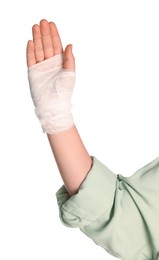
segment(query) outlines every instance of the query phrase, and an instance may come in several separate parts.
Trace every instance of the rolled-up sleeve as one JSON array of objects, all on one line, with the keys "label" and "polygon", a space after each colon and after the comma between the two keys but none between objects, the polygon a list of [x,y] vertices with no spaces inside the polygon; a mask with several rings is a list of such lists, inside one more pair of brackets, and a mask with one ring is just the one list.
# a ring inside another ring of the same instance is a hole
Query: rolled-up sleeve
[{"label": "rolled-up sleeve", "polygon": [[56,196],[59,209],[60,218],[63,224],[70,227],[81,227],[88,224],[93,221],[97,219],[102,213],[106,211],[110,204],[112,203],[116,186],[116,180],[117,176],[109,169],[104,165],[95,157],[91,156],[93,161],[92,166],[85,179],[79,188],[78,193],[72,196],[69,195],[64,185],[57,191]]},{"label": "rolled-up sleeve", "polygon": [[157,260],[159,256],[159,203],[159,157],[143,167],[136,171],[133,175],[126,177],[120,174],[115,175],[112,171],[100,162],[97,158],[92,156],[93,162],[92,166],[85,179],[79,189],[77,194],[70,196],[63,185],[56,194],[59,207],[60,217],[64,225],[71,227],[77,227],[97,244],[104,248],[106,251],[112,255],[122,259],[128,259]]}]

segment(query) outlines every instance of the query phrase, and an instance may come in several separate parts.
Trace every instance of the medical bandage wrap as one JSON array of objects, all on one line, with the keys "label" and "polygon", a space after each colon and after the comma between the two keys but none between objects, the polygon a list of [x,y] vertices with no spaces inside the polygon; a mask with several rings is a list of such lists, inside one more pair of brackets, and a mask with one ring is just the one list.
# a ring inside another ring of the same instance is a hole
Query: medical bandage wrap
[{"label": "medical bandage wrap", "polygon": [[71,111],[72,106],[71,102],[71,98],[73,90],[75,83],[75,73],[73,70],[69,70],[63,69],[63,54],[59,54],[54,56],[36,64],[28,68],[28,77],[30,88],[31,95],[35,108],[35,113],[39,119],[44,133],[53,134],[61,132],[66,130],[70,128],[74,125],[73,117]]}]

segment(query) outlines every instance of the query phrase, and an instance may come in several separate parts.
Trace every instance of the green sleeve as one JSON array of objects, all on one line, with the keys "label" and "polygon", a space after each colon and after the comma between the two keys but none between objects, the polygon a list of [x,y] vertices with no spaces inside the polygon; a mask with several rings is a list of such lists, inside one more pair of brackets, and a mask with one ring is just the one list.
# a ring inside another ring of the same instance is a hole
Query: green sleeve
[{"label": "green sleeve", "polygon": [[100,162],[97,158],[92,156],[93,160],[93,165],[81,186],[80,187],[78,193],[70,197],[64,185],[58,190],[56,194],[59,210],[60,218],[63,224],[69,227],[77,227],[97,244],[105,249],[110,254],[124,260],[159,260],[159,156],[154,160],[137,171],[131,177],[125,177],[120,174],[115,174],[108,168]]},{"label": "green sleeve", "polygon": [[64,185],[61,187],[56,194],[58,204],[60,212],[60,218],[64,225],[72,227],[81,227],[91,222],[96,220],[99,216],[109,208],[113,202],[115,189],[116,189],[116,182],[117,176],[113,173],[96,158],[92,156],[93,161],[93,165],[86,178],[80,187],[78,193],[70,197]]}]

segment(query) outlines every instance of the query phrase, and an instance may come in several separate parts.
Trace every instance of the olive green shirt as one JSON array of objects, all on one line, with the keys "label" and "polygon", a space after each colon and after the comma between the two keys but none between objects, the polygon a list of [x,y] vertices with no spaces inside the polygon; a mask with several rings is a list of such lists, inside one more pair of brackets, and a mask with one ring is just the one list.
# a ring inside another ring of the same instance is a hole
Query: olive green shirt
[{"label": "olive green shirt", "polygon": [[57,201],[59,208],[60,218],[63,224],[69,227],[77,227],[89,237],[98,245],[104,248],[110,254],[124,260],[159,260],[159,157],[158,157],[145,166],[136,171],[132,176],[126,177],[119,174],[115,174],[95,157],[91,156],[93,160],[93,164],[88,174],[79,189],[78,193],[72,196],[69,195],[64,185],[56,192]]}]

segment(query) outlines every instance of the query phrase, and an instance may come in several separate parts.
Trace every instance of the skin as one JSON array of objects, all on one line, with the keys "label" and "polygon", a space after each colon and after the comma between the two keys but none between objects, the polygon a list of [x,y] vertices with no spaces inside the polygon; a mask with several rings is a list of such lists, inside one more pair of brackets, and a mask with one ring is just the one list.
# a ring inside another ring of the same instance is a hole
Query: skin
[{"label": "skin", "polygon": [[[57,134],[47,134],[48,140],[60,173],[63,180],[65,186],[68,192],[71,196],[77,193],[82,183],[86,177],[92,166],[92,159],[88,153],[83,143],[75,125],[73,127],[67,130]],[[66,46],[65,50],[63,50],[62,43],[55,23],[42,19],[39,24],[34,24],[32,28],[32,32],[33,40],[29,40],[27,44],[26,56],[27,60],[27,66],[29,67],[53,56],[62,53],[64,54],[63,68],[68,69],[75,70],[75,59],[72,52],[72,43]]]}]

